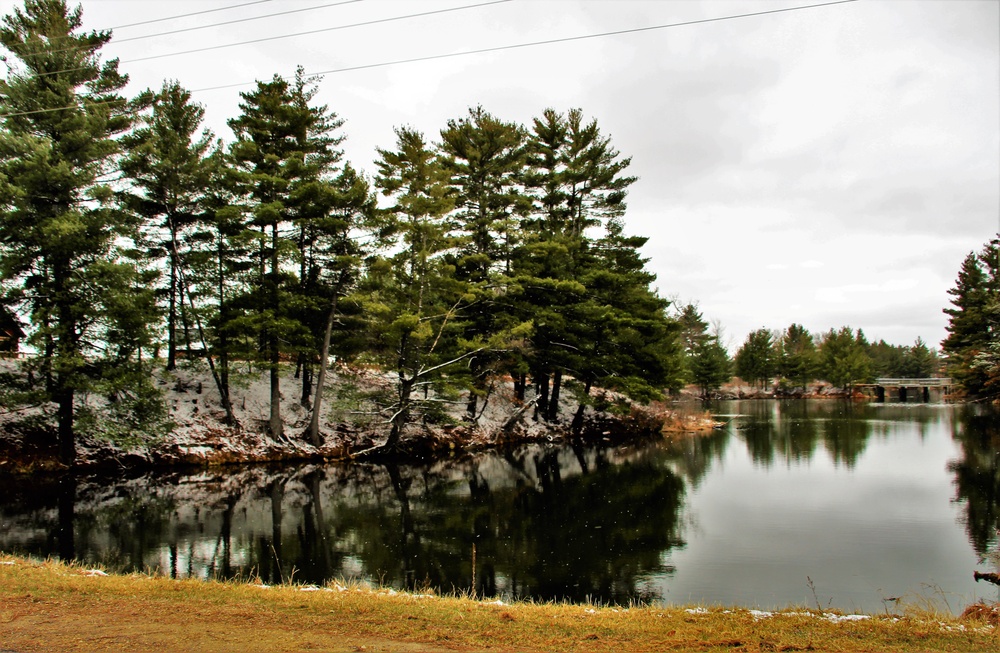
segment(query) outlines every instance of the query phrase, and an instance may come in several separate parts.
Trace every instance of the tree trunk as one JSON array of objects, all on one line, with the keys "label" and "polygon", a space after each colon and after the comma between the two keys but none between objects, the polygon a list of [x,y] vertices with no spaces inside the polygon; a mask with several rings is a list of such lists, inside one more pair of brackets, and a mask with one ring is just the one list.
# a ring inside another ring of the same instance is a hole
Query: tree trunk
[{"label": "tree trunk", "polygon": [[[581,401],[571,423],[571,433],[575,436],[579,436],[581,432],[583,424],[583,417],[586,405],[585,403]],[[584,395],[588,397],[593,383],[589,379],[585,382]]]},{"label": "tree trunk", "polygon": [[467,413],[466,418],[469,422],[474,422],[476,418],[478,402],[478,395],[474,386],[469,392],[469,396],[466,408]]},{"label": "tree trunk", "polygon": [[176,366],[176,315],[177,293],[177,263],[175,259],[176,244],[170,254],[170,284],[168,296],[167,335],[168,341],[167,360],[166,369],[170,371],[174,370]]},{"label": "tree trunk", "polygon": [[277,337],[272,334],[268,337],[270,393],[270,412],[268,430],[271,437],[276,440],[283,440],[283,424],[280,407],[281,402],[280,383],[280,362]]},{"label": "tree trunk", "polygon": [[[203,341],[203,345],[206,349],[206,354],[220,393],[227,416],[227,424],[235,425],[235,417],[232,411],[229,383],[228,338],[225,332],[225,327],[228,321],[228,306],[225,299],[224,253],[220,246],[218,253],[218,292],[220,327],[218,335],[219,347],[219,358],[220,368],[217,374],[212,363],[212,359],[207,350],[207,344]],[[199,318],[199,332],[203,335]]]},{"label": "tree trunk", "polygon": [[[70,273],[67,264],[56,264],[53,275],[57,322],[57,338],[55,344],[55,353],[61,367],[69,366],[74,368],[77,351],[76,335],[77,325],[73,316],[74,312],[65,285]],[[65,466],[72,467],[75,463],[74,403],[75,392],[67,376],[75,370],[57,370],[54,380],[54,398],[57,404],[58,436],[59,459]]]},{"label": "tree trunk", "polygon": [[553,421],[557,419],[559,414],[559,404],[561,384],[562,374],[562,370],[558,369],[553,375],[552,389],[545,417],[546,421]]},{"label": "tree trunk", "polygon": [[60,462],[69,467],[74,466],[76,457],[74,423],[74,390],[70,387],[66,387],[66,381],[61,373],[57,379],[57,390],[56,394],[58,423],[58,445]]},{"label": "tree trunk", "polygon": [[329,352],[332,335],[332,330],[336,315],[337,307],[337,297],[334,295],[327,318],[320,358],[320,366],[316,383],[315,400],[313,404],[312,413],[308,433],[310,442],[317,447],[322,444],[319,427],[321,408],[329,357]]},{"label": "tree trunk", "polygon": [[549,378],[547,373],[536,373],[534,378],[538,400],[535,405],[533,420],[537,421],[540,416],[544,418],[547,410],[549,399]]},{"label": "tree trunk", "polygon": [[302,355],[301,366],[301,388],[300,405],[309,410],[311,407],[311,400],[313,372],[312,362],[308,360]]},{"label": "tree trunk", "polygon": [[[280,364],[279,339],[273,325],[267,332],[267,348],[269,361],[270,391],[270,407],[269,432],[272,438],[279,440],[284,439],[283,422],[281,417]],[[272,238],[270,264],[270,288],[269,307],[277,316],[279,309],[278,282],[279,284],[278,228],[275,223],[272,227]]]},{"label": "tree trunk", "polygon": [[[213,356],[209,349],[200,318],[197,312],[193,312],[203,350],[217,388],[220,394],[220,399],[226,414],[225,424],[239,428],[239,423],[234,414],[230,397],[228,379],[228,358],[226,352],[226,342],[225,337],[220,335],[220,347],[222,351],[222,358],[221,362],[222,372],[221,376],[216,368]],[[223,286],[220,262],[220,278],[219,289],[220,313],[223,309]],[[186,280],[183,269],[179,269],[179,280],[182,288],[187,288]],[[194,308],[193,300],[190,293],[186,293],[187,299],[193,311]],[[179,258],[174,241],[173,246],[175,255]]]},{"label": "tree trunk", "polygon": [[413,388],[416,381],[416,376],[407,380],[401,371],[399,380],[397,409],[390,421],[390,433],[385,443],[379,449],[390,451],[397,449],[400,441],[403,429],[409,421],[410,405],[410,400]]},{"label": "tree trunk", "polygon": [[520,373],[513,376],[514,386],[514,394],[516,401],[523,402],[525,398],[526,380],[526,376],[524,373]]}]

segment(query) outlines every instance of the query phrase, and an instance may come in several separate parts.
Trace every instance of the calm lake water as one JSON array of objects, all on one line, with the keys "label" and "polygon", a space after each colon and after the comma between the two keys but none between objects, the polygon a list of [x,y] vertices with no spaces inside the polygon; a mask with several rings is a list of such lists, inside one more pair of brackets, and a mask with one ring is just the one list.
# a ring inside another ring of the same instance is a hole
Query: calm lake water
[{"label": "calm lake water", "polygon": [[118,570],[151,569],[175,577],[245,577],[315,583],[342,578],[403,588],[470,591],[489,596],[625,603],[635,600],[769,608],[799,605],[876,613],[897,608],[893,600],[957,611],[977,598],[998,599],[997,587],[972,581],[973,570],[997,571],[1000,564],[1000,420],[994,411],[970,406],[757,401],[713,404],[728,426],[714,434],[672,445],[656,444],[625,448],[534,445],[426,465],[308,465],[159,474],[114,481],[83,477],[26,482],[0,478],[0,551],[75,558]]}]

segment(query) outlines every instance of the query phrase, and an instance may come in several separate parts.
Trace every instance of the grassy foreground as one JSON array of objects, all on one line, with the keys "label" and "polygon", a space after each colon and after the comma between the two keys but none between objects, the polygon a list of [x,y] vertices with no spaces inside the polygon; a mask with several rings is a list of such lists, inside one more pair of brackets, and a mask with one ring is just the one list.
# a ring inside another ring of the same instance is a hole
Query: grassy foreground
[{"label": "grassy foreground", "polygon": [[180,581],[138,574],[117,576],[62,563],[0,556],[0,651],[23,653],[38,651],[233,651],[428,652],[451,651],[604,651],[627,652],[682,651],[952,651],[965,653],[1000,650],[1000,628],[984,620],[935,615],[853,617],[800,609],[774,613],[722,609],[635,607],[629,609],[575,605],[519,603],[406,594],[363,588],[286,586],[265,588],[258,583]]}]

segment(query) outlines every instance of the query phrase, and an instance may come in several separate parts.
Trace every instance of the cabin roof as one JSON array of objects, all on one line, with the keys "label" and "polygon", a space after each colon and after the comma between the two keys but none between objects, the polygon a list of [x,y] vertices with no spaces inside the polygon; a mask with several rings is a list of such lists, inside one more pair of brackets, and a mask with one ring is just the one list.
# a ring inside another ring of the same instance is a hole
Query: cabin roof
[{"label": "cabin roof", "polygon": [[21,338],[26,335],[22,328],[20,321],[12,311],[6,307],[0,307],[0,330],[14,337]]}]

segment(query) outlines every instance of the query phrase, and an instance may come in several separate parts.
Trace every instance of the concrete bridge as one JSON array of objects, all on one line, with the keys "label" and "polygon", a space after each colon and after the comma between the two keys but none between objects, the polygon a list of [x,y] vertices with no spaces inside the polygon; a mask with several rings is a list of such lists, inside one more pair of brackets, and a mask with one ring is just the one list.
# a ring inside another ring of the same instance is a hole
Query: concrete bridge
[{"label": "concrete bridge", "polygon": [[953,381],[949,378],[878,378],[874,384],[861,384],[855,387],[864,394],[880,402],[934,402],[941,401],[952,392]]}]

